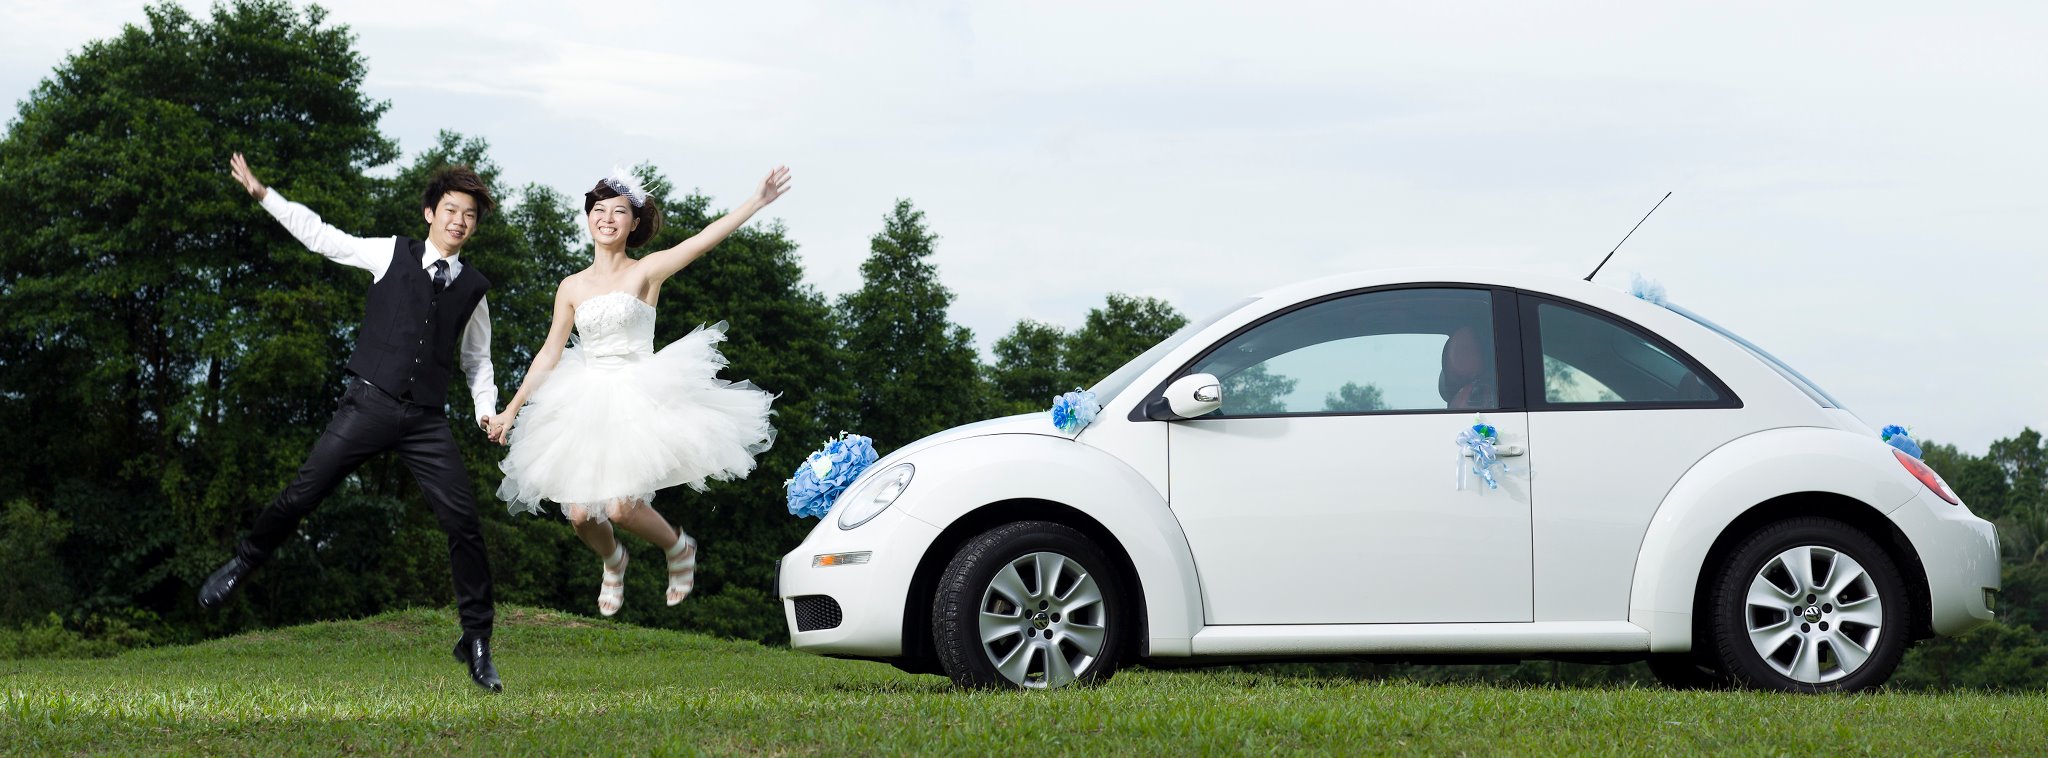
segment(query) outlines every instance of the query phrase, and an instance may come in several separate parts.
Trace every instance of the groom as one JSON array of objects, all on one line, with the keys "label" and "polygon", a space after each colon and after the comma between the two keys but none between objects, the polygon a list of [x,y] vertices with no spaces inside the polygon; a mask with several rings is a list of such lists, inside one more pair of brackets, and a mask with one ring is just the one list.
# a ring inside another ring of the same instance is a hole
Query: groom
[{"label": "groom", "polygon": [[463,634],[454,651],[476,684],[495,693],[503,689],[488,650],[494,615],[491,578],[473,491],[445,414],[448,384],[457,364],[468,383],[480,428],[493,414],[498,400],[489,351],[488,279],[460,259],[459,250],[494,204],[483,181],[467,167],[447,168],[430,179],[421,202],[428,229],[425,241],[405,237],[355,238],[323,222],[316,213],[258,182],[241,153],[231,159],[231,175],[306,247],[334,261],[370,272],[367,307],[347,369],[351,377],[335,414],[291,483],[262,512],[232,558],[209,577],[198,594],[202,608],[217,609],[255,568],[267,562],[277,547],[294,533],[300,521],[367,459],[380,452],[394,451],[412,472],[447,537]]}]

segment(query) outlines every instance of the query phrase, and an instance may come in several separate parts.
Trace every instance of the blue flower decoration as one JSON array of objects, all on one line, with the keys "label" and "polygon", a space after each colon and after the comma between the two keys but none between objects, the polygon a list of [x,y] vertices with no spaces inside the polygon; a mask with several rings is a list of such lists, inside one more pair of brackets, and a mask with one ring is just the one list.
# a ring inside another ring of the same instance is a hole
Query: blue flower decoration
[{"label": "blue flower decoration", "polygon": [[1903,426],[1897,425],[1888,425],[1881,430],[1881,439],[1895,448],[1917,459],[1922,458],[1922,450],[1910,437],[1907,430]]},{"label": "blue flower decoration", "polygon": [[[1495,468],[1504,473],[1511,470],[1507,465],[1499,460],[1496,447],[1499,442],[1497,428],[1482,422],[1473,424],[1469,429],[1459,431],[1454,443],[1459,447],[1461,459],[1458,466],[1457,489],[1465,490],[1467,474],[1475,475],[1490,489],[1499,489]],[[1463,459],[1470,458],[1469,464]]]},{"label": "blue flower decoration", "polygon": [[870,438],[843,433],[829,440],[824,447],[810,454],[785,483],[788,512],[799,517],[824,517],[835,501],[858,476],[878,459]]},{"label": "blue flower decoration", "polygon": [[1660,284],[1644,277],[1639,273],[1632,273],[1630,291],[1632,295],[1647,302],[1663,307],[1668,307],[1665,288]]},{"label": "blue flower decoration", "polygon": [[1102,408],[1093,391],[1077,390],[1057,396],[1051,410],[1053,423],[1060,431],[1068,433],[1076,433],[1093,421]]}]

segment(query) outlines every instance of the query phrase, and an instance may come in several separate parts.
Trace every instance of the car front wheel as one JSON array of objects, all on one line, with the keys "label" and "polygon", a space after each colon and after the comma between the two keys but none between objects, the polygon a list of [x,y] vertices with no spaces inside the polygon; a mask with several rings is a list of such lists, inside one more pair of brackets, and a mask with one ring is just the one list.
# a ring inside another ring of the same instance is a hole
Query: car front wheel
[{"label": "car front wheel", "polygon": [[1115,671],[1126,634],[1122,586],[1110,560],[1083,534],[1064,525],[1042,521],[1025,521],[998,526],[964,543],[941,575],[933,603],[933,635],[944,672],[958,685],[972,687],[1048,688],[1107,681]]},{"label": "car front wheel", "polygon": [[1884,683],[1894,671],[1910,641],[1911,601],[1898,568],[1873,539],[1845,523],[1825,518],[1796,518],[1770,525],[1745,539],[1724,563],[1711,602],[1713,644],[1725,672],[1744,685],[1761,689],[1814,692],[1859,690]]}]

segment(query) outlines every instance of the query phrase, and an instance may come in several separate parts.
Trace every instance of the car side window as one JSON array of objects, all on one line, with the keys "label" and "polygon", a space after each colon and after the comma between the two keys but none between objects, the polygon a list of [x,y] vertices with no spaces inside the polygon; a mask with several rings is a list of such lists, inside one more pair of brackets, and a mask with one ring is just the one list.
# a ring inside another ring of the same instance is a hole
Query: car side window
[{"label": "car side window", "polygon": [[1713,384],[1689,363],[1673,355],[1659,342],[1630,327],[1603,316],[1549,302],[1537,301],[1534,308],[1540,345],[1544,402],[1549,404],[1609,406],[1631,404],[1678,405],[1719,403],[1722,397]]},{"label": "car side window", "polygon": [[1212,417],[1440,410],[1491,410],[1499,407],[1499,373],[1496,365],[1491,292],[1473,289],[1430,288],[1377,291],[1341,297],[1289,311],[1238,335],[1197,362],[1191,373],[1211,373],[1223,381],[1222,406]]}]

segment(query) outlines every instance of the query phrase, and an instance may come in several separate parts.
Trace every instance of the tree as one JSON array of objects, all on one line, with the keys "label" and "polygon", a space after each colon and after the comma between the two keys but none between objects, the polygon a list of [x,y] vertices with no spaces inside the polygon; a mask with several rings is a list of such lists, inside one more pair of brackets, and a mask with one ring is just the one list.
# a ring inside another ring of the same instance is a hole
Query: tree
[{"label": "tree", "polygon": [[1126,295],[1112,292],[1108,294],[1103,307],[1091,309],[1080,329],[1073,333],[1067,345],[1067,366],[1085,385],[1096,382],[1186,325],[1188,319],[1166,302],[1155,298]]},{"label": "tree", "polygon": [[146,8],[146,24],[85,46],[67,59],[23,101],[0,146],[0,418],[17,432],[0,441],[0,457],[10,460],[0,486],[74,525],[61,550],[79,610],[140,605],[162,611],[189,610],[189,589],[225,552],[253,491],[270,489],[286,474],[332,404],[351,294],[320,271],[329,264],[302,252],[224,173],[228,153],[238,148],[275,176],[295,177],[288,189],[338,223],[358,223],[369,215],[369,169],[392,160],[396,147],[375,128],[386,106],[362,92],[365,65],[347,28],[328,24],[318,7],[301,12],[284,3],[247,0],[217,7],[204,21],[169,3]]},{"label": "tree", "polygon": [[1596,380],[1576,368],[1545,354],[1543,360],[1545,393],[1547,399],[1553,402],[1601,402],[1620,401],[1620,397]]},{"label": "tree", "polygon": [[1931,467],[1937,470],[1960,498],[1980,517],[1995,521],[2005,513],[2008,495],[2011,489],[2004,472],[1997,463],[1987,457],[1979,457],[1960,452],[1954,446],[1928,441],[1923,447],[1923,460]]},{"label": "tree", "polygon": [[47,616],[53,607],[60,607],[69,601],[70,590],[65,581],[64,565],[57,549],[72,527],[54,513],[36,508],[25,500],[16,499],[0,507],[0,565],[12,579],[0,586],[0,627],[10,627]]},{"label": "tree", "polygon": [[1223,411],[1231,415],[1243,415],[1287,412],[1285,396],[1293,392],[1298,380],[1278,374],[1270,373],[1265,364],[1261,363],[1245,369],[1223,379]]},{"label": "tree", "polygon": [[989,367],[989,380],[998,410],[1016,413],[1046,410],[1058,394],[1092,385],[1185,325],[1187,319],[1169,304],[1159,299],[1108,293],[1103,306],[1089,310],[1082,327],[1069,334],[1055,326],[1025,319],[994,346],[994,364]]},{"label": "tree", "polygon": [[885,219],[885,228],[871,239],[871,254],[861,267],[863,286],[841,298],[838,308],[848,354],[859,357],[851,372],[858,431],[874,440],[878,450],[886,451],[938,431],[985,416],[978,360],[969,329],[950,322],[947,312],[954,295],[938,281],[936,266],[931,261],[937,237],[928,230],[923,213],[906,200],[899,200]]},{"label": "tree", "polygon": [[1380,388],[1373,384],[1360,385],[1354,382],[1346,382],[1339,390],[1326,396],[1325,410],[1341,412],[1382,410],[1386,408]]},{"label": "tree", "polygon": [[1068,335],[1059,327],[1025,318],[1019,321],[1010,333],[996,342],[993,349],[993,361],[987,371],[995,412],[1012,414],[1033,412],[1048,409],[1055,397],[1080,385],[1082,380],[1066,366]]}]

